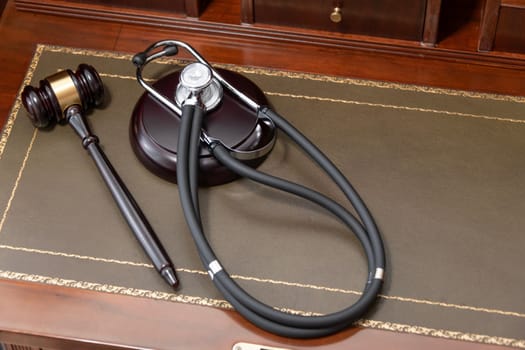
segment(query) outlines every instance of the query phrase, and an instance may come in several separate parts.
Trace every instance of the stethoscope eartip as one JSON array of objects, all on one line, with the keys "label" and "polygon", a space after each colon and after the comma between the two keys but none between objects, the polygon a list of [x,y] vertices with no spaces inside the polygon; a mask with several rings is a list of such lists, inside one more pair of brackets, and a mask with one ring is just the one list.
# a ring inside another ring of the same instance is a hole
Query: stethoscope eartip
[{"label": "stethoscope eartip", "polygon": [[175,45],[168,45],[164,48],[164,52],[166,56],[173,56],[178,54],[178,47]]},{"label": "stethoscope eartip", "polygon": [[146,52],[142,52],[135,54],[132,59],[132,62],[136,67],[140,67],[144,65],[146,60],[147,55]]}]

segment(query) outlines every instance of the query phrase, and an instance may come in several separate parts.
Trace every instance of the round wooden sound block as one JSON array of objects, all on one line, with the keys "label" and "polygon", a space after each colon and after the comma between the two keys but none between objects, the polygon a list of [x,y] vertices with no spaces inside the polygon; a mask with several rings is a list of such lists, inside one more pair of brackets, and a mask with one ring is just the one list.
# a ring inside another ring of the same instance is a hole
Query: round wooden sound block
[{"label": "round wooden sound block", "polygon": [[[169,110],[145,91],[138,101],[133,110],[130,127],[130,137],[132,148],[139,159],[150,171],[163,178],[172,182],[176,182],[177,146],[180,121],[179,116]],[[203,127],[209,136],[220,140],[228,147],[240,151],[249,151],[259,149],[272,142],[275,134],[274,126],[264,120],[257,118],[257,114],[233,96],[228,90],[224,89],[224,96],[219,105],[205,116]],[[206,147],[201,147],[200,156],[200,168],[199,181],[201,185],[210,186],[226,183],[236,179],[237,175],[233,173],[223,166],[211,155]],[[267,100],[263,93],[255,84],[245,77],[239,74],[228,70],[218,69],[221,75],[232,85],[252,98],[260,105],[267,105]],[[180,70],[164,77],[153,84],[155,90],[174,101],[176,88],[179,81]],[[251,167],[258,167],[264,160],[266,156],[243,162]]]}]

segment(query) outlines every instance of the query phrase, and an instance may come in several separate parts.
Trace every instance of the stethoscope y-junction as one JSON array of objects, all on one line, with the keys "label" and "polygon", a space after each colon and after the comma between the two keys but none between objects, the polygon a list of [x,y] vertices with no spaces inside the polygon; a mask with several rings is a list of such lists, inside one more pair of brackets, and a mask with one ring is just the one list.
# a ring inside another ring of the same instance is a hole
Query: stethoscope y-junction
[{"label": "stethoscope y-junction", "polygon": [[[156,102],[169,110],[178,123],[178,137],[176,151],[176,179],[184,215],[200,257],[214,284],[237,311],[254,324],[270,332],[289,337],[306,338],[324,336],[346,328],[359,319],[374,302],[380,290],[384,278],[385,264],[384,248],[376,223],[360,196],[342,173],[317,146],[286,120],[267,105],[261,104],[226,79],[223,71],[216,70],[191,46],[181,41],[165,40],[156,43],[134,56],[137,80]],[[200,211],[198,194],[200,165],[199,159],[203,148],[224,167],[234,174],[292,194],[310,201],[329,211],[338,218],[357,236],[367,256],[368,268],[368,278],[360,298],[352,305],[338,312],[320,316],[302,316],[280,311],[255,299],[233,280],[216,256],[204,233]],[[275,142],[275,129],[279,129],[298,145],[332,180],[344,194],[356,212],[356,217],[340,204],[319,192],[296,183],[261,172],[250,161],[262,159],[268,155]],[[206,118],[222,105],[225,94],[254,113],[257,122],[254,127],[265,128],[270,135],[264,142],[252,143],[252,147],[247,148],[229,144],[206,128]],[[143,79],[142,72],[147,64],[161,57],[177,55],[179,48],[185,48],[198,61],[188,65],[180,72],[178,84],[172,96],[166,96]]]}]

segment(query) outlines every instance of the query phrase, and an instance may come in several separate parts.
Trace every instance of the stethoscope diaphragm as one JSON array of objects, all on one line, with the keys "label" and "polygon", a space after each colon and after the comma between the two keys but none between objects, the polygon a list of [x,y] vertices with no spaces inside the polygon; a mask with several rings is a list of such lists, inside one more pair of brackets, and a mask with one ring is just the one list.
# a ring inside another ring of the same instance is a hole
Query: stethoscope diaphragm
[{"label": "stethoscope diaphragm", "polygon": [[197,93],[200,96],[196,96],[204,106],[207,111],[214,109],[221,101],[223,94],[223,90],[219,81],[213,77],[211,70],[209,67],[199,62],[195,62],[185,67],[181,72],[179,79],[179,83],[176,89],[175,96],[175,100],[178,106],[182,106],[183,102]]}]

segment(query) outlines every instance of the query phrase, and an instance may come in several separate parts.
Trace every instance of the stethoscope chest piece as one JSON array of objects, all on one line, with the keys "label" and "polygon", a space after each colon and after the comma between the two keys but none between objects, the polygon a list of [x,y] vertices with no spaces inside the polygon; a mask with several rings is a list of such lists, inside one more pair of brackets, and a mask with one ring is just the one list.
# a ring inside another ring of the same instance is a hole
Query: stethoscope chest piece
[{"label": "stethoscope chest piece", "polygon": [[202,63],[196,62],[187,66],[180,72],[179,81],[175,94],[175,100],[178,106],[181,107],[185,100],[189,97],[198,90],[200,99],[207,111],[213,110],[221,102],[223,95],[223,90],[221,85],[217,79],[213,78],[211,69]]},{"label": "stethoscope chest piece", "polygon": [[[202,101],[207,111],[203,126],[208,135],[221,140],[223,144],[234,150],[249,152],[261,148],[274,141],[275,133],[274,125],[258,117],[256,112],[248,108],[228,91],[223,91],[221,84],[209,76],[210,73],[205,65],[194,63],[184,69],[165,76],[153,84],[154,88],[165,96],[171,96],[179,106],[192,92],[192,85],[201,90]],[[169,181],[176,182],[177,147],[180,118],[156,100],[146,91],[137,102],[132,114],[130,128],[130,138],[132,147],[140,161],[153,173]],[[199,181],[201,185],[212,186],[229,182],[238,177],[212,157],[206,148],[202,147],[200,152],[200,170]],[[223,69],[217,69],[224,78],[237,88],[243,91],[261,105],[267,105],[267,101],[262,91],[249,79],[235,72]],[[244,162],[250,166],[258,167],[268,155],[264,154]]]}]

